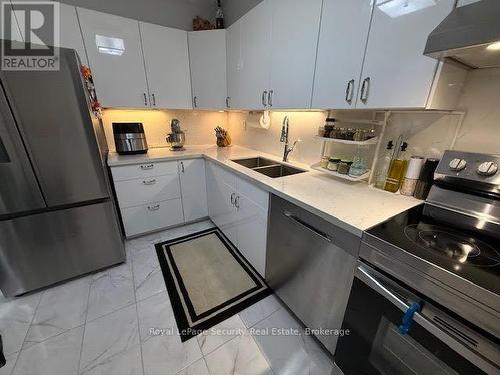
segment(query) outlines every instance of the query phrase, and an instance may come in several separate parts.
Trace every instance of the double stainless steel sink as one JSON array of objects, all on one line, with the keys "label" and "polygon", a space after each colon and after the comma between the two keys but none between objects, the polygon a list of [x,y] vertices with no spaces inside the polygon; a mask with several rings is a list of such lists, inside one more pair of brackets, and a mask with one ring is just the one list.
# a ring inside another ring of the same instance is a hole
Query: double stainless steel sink
[{"label": "double stainless steel sink", "polygon": [[253,157],[255,158],[235,159],[231,160],[238,164],[251,169],[272,178],[276,178],[302,173],[307,171],[294,167],[268,159],[261,157]]}]

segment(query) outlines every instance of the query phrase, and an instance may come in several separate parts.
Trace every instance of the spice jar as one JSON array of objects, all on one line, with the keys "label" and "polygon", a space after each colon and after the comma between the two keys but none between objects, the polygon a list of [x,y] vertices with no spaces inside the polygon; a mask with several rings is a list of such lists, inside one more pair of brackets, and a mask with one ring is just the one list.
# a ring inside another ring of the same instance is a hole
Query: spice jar
[{"label": "spice jar", "polygon": [[361,129],[356,129],[355,134],[354,132],[353,140],[356,141],[361,142],[359,141],[364,141],[368,138],[366,138],[366,134],[367,134],[365,130]]},{"label": "spice jar", "polygon": [[339,165],[341,161],[340,159],[336,158],[330,158],[327,167],[327,169],[331,171],[338,171]]},{"label": "spice jar", "polygon": [[330,158],[328,156],[324,156],[321,158],[320,165],[323,168],[327,168],[329,161]]},{"label": "spice jar", "polygon": [[336,171],[340,174],[348,174],[350,169],[351,164],[352,166],[352,161],[342,160],[341,160],[338,165],[338,170]]}]

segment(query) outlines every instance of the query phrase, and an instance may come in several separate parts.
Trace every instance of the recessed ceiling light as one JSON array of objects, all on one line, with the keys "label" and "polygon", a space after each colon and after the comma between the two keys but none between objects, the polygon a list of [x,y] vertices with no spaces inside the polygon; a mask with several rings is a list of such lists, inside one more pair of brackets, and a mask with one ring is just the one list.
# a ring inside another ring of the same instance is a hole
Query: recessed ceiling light
[{"label": "recessed ceiling light", "polygon": [[491,44],[486,47],[487,50],[500,50],[500,41],[496,41],[498,42],[495,42]]}]

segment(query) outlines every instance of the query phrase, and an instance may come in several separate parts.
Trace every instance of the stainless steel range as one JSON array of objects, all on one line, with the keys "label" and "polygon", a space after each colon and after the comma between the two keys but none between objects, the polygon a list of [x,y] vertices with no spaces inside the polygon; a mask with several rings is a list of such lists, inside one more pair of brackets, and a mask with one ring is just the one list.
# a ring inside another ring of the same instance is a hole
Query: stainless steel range
[{"label": "stainless steel range", "polygon": [[452,151],[446,151],[436,171],[434,183],[427,201],[372,228],[364,234],[358,265],[342,328],[351,330],[351,334],[340,338],[335,355],[336,364],[346,374],[384,374],[477,373],[500,374],[500,175],[498,171],[500,156]]}]

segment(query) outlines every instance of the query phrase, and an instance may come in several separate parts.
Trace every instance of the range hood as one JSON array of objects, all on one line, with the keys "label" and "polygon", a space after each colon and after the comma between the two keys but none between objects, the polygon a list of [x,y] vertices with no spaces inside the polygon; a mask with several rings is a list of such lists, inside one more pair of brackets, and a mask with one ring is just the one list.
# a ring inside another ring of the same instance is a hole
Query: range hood
[{"label": "range hood", "polygon": [[500,0],[481,0],[481,1],[454,9],[429,35],[425,49],[424,55],[438,59],[445,58],[457,61],[473,69],[480,68],[500,67]]}]

